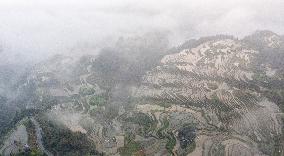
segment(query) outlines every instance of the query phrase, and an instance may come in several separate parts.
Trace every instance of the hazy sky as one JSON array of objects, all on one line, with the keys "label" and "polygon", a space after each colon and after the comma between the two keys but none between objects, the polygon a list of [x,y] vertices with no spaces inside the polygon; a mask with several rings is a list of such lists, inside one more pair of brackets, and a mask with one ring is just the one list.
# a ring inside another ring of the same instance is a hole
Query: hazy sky
[{"label": "hazy sky", "polygon": [[5,52],[0,53],[0,55],[8,55],[13,56],[33,59],[40,58],[56,53],[68,52],[72,49],[81,48],[86,51],[91,47],[103,46],[114,41],[120,36],[142,34],[149,31],[157,31],[168,32],[171,44],[176,44],[180,43],[186,39],[209,35],[220,34],[232,34],[241,37],[259,29],[269,29],[280,34],[284,34],[284,0],[0,0],[0,42]]}]

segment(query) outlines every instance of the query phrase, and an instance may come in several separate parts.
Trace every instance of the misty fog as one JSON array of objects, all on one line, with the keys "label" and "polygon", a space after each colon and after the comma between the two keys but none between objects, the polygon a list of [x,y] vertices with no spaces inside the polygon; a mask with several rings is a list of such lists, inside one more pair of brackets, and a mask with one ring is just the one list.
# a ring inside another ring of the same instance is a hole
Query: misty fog
[{"label": "misty fog", "polygon": [[0,0],[0,156],[79,156],[83,155],[112,156],[243,156],[284,156],[284,17],[284,0],[121,0]]},{"label": "misty fog", "polygon": [[284,2],[281,0],[274,0],[270,1],[266,0],[208,0],[204,1],[194,0],[154,0],[139,1],[127,0],[111,0],[99,1],[87,0],[83,1],[75,0],[63,0],[59,1],[55,0],[0,0],[0,20],[1,63],[30,61],[35,62],[38,60],[54,54],[60,54],[67,53],[76,55],[82,53],[94,53],[98,52],[100,48],[105,47],[112,46],[120,36],[126,36],[141,35],[150,32],[160,32],[165,33],[169,40],[172,47],[182,43],[185,39],[196,38],[203,36],[222,34],[234,35],[241,38],[257,30],[263,30],[268,29],[282,35],[284,31],[283,25],[284,21],[283,16]]}]

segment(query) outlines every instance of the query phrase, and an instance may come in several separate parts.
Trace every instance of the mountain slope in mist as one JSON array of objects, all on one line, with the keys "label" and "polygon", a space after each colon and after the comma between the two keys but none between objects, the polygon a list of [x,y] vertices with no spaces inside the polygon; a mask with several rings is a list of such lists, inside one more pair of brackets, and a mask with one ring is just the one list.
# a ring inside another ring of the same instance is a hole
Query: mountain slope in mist
[{"label": "mountain slope in mist", "polygon": [[[78,58],[67,56],[57,55],[39,63],[29,70],[14,82],[10,90],[16,96],[10,99],[4,95],[0,98],[2,107],[9,107],[8,103],[13,103],[14,109],[9,122],[2,122],[8,119],[1,116],[1,127],[8,127],[1,133],[3,138],[9,137],[8,133],[11,128],[15,127],[17,122],[23,121],[29,135],[29,144],[34,143],[39,144],[33,131],[36,127],[29,123],[29,117],[37,120],[42,128],[43,146],[51,153],[55,155],[77,155],[81,154],[92,155],[214,155],[249,155],[283,155],[283,148],[284,76],[284,42],[283,37],[269,31],[259,31],[242,39],[221,35],[201,38],[197,40],[190,40],[177,47],[169,49],[168,42],[161,34],[147,35],[140,37],[120,39],[115,47],[103,49],[99,55],[88,55]],[[31,146],[33,151],[46,152],[36,146]],[[8,152],[6,144],[1,149],[2,153]],[[3,84],[7,80],[3,76]]]}]

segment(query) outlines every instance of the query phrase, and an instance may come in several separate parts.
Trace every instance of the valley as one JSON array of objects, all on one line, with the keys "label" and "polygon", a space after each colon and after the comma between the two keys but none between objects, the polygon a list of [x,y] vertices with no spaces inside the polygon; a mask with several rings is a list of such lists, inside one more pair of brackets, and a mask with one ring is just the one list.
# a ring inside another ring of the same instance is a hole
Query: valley
[{"label": "valley", "polygon": [[[14,152],[18,155],[30,154],[41,155],[85,155],[160,156],[256,156],[282,156],[284,152],[283,122],[284,118],[284,70],[282,62],[284,58],[284,38],[270,31],[259,31],[242,39],[238,39],[231,36],[220,35],[201,38],[170,49],[164,49],[162,45],[158,44],[159,40],[139,38],[125,40],[118,44],[120,49],[108,49],[95,56],[90,55],[74,58],[62,55],[56,55],[30,68],[14,85],[15,98],[7,100],[3,99],[1,105],[7,107],[7,102],[12,103],[18,108],[13,111],[16,115],[12,115],[10,125],[3,133],[2,155],[8,155]],[[29,146],[29,151],[24,151],[25,143]],[[20,143],[14,148],[15,141]]]}]

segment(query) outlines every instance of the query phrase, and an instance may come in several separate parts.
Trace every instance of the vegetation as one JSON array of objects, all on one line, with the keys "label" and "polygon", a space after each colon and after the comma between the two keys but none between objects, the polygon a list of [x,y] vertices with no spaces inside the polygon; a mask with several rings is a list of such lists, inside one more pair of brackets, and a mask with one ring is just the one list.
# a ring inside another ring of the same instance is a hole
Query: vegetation
[{"label": "vegetation", "polygon": [[196,142],[195,141],[190,144],[189,145],[187,148],[187,152],[190,153],[191,153],[195,150],[196,146]]},{"label": "vegetation", "polygon": [[0,134],[0,146],[2,143],[1,141],[5,139],[2,138],[10,131],[14,128],[16,128],[18,122],[22,120],[22,119],[26,117],[37,113],[38,111],[39,110],[29,109],[23,109],[25,110],[16,111],[16,113],[15,113],[10,121],[11,122],[6,122],[1,125]]},{"label": "vegetation", "polygon": [[191,144],[195,142],[196,134],[196,128],[190,125],[186,125],[188,126],[185,126],[180,129],[179,129],[177,138],[178,138],[180,145],[181,148],[184,149],[189,148],[187,147],[192,145]]},{"label": "vegetation", "polygon": [[164,119],[162,123],[163,126],[159,129],[158,128],[157,134],[159,138],[164,138],[164,136],[163,131],[169,127],[169,121],[166,119]]},{"label": "vegetation", "polygon": [[134,135],[130,134],[126,134],[125,136],[125,140],[124,142],[125,146],[119,149],[119,154],[120,152],[121,156],[131,156],[135,153],[141,150],[142,150],[140,144],[134,141],[135,137]]},{"label": "vegetation", "polygon": [[168,141],[166,145],[166,149],[169,150],[167,151],[173,155],[173,152],[172,152],[174,148],[174,147],[176,144],[176,138],[175,138],[173,133],[171,132],[169,133],[168,133],[167,137]]},{"label": "vegetation", "polygon": [[143,127],[143,131],[145,135],[146,134],[153,128],[150,127],[155,127],[155,123],[157,123],[151,118],[147,115],[143,113],[139,113],[141,112],[137,113],[132,116],[125,119],[126,122],[131,122],[135,124],[137,124]]},{"label": "vegetation", "polygon": [[104,106],[106,103],[107,102],[105,97],[103,96],[95,95],[97,96],[92,96],[89,101],[89,104],[93,106]]},{"label": "vegetation", "polygon": [[31,149],[36,151],[38,147],[37,143],[36,132],[35,128],[33,124],[29,119],[25,124],[27,130],[28,136],[28,145],[29,145]]},{"label": "vegetation", "polygon": [[45,147],[54,154],[57,155],[89,155],[87,154],[95,155],[99,155],[95,148],[95,144],[91,141],[88,139],[86,135],[79,132],[73,132],[71,131],[63,125],[55,123],[50,121],[43,115],[44,116],[39,117],[39,123],[40,123],[43,130],[43,134],[44,134],[43,138]]},{"label": "vegetation", "polygon": [[46,155],[41,153],[41,151],[34,149],[30,150],[32,151],[25,152],[21,152],[15,155],[16,156],[46,156]]},{"label": "vegetation", "polygon": [[172,104],[166,101],[160,101],[162,102],[157,102],[157,105],[162,106],[160,107],[168,108],[172,106]]},{"label": "vegetation", "polygon": [[79,93],[79,94],[84,96],[87,95],[93,95],[95,93],[95,89],[93,87],[83,86],[81,88],[80,86]]}]

